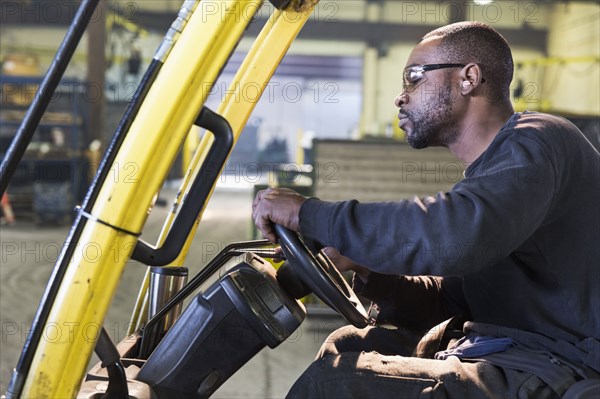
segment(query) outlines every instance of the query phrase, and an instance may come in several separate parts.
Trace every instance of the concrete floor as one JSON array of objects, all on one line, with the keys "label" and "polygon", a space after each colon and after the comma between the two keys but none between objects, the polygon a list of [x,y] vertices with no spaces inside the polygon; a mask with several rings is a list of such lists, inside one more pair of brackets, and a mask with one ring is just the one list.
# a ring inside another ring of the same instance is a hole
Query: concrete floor
[{"label": "concrete floor", "polygon": [[[0,317],[2,328],[0,347],[0,393],[5,393],[12,369],[16,364],[29,327],[61,246],[71,226],[39,226],[27,221],[19,220],[15,226],[2,227],[0,238],[2,248],[0,274]],[[282,398],[296,379],[311,362],[322,342],[333,329],[344,324],[339,317],[318,317],[310,315],[292,337],[275,349],[265,349],[256,356],[217,391],[213,398]],[[213,257],[217,250],[234,241],[248,240],[251,236],[251,214],[252,188],[248,186],[233,188],[224,184],[218,186],[205,213],[186,264],[192,274],[198,271]],[[130,314],[145,267],[136,262],[129,262],[105,321],[105,327],[115,342],[125,336]],[[142,238],[153,243],[160,232],[167,211],[166,207],[155,207],[146,224]],[[166,190],[161,196],[170,204],[174,190]]]}]

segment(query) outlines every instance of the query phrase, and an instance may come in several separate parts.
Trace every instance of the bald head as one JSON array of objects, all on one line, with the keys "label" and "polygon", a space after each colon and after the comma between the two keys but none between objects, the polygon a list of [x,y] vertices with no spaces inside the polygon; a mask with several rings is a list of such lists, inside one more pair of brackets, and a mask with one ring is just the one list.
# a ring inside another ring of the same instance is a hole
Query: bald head
[{"label": "bald head", "polygon": [[437,39],[441,39],[438,47],[436,57],[439,63],[460,63],[464,64],[475,63],[480,66],[488,93],[491,98],[499,100],[508,100],[510,96],[510,91],[509,87],[512,80],[514,67],[511,50],[505,39],[493,28],[481,22],[460,22],[439,28],[423,36],[422,42]]}]

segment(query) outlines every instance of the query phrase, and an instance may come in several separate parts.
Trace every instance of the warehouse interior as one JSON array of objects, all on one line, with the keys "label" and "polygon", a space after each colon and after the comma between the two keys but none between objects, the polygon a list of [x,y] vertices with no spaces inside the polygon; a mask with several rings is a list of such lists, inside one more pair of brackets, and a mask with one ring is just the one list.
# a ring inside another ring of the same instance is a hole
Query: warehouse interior
[{"label": "warehouse interior", "polygon": [[[600,1],[502,0],[420,1],[375,0],[321,0],[273,76],[261,98],[251,86],[241,92],[258,103],[220,176],[212,200],[207,207],[188,257],[190,271],[197,272],[227,243],[258,238],[250,220],[252,199],[257,190],[274,185],[294,188],[304,195],[330,200],[383,201],[420,196],[446,190],[462,178],[464,167],[446,149],[434,148],[415,153],[407,146],[404,133],[398,126],[394,99],[402,88],[402,71],[411,50],[424,34],[447,23],[476,20],[490,24],[506,38],[512,49],[516,68],[510,94],[516,111],[541,111],[563,116],[575,123],[594,146],[600,151]],[[173,0],[101,1],[2,200],[0,295],[2,333],[0,392],[5,392],[47,280],[75,216],[74,208],[81,203],[112,137],[166,31],[176,17],[182,2]],[[0,155],[3,159],[69,27],[80,1],[0,0]],[[262,352],[214,397],[241,398],[283,397],[295,379],[310,362],[327,333],[342,322],[333,315],[315,315],[306,328],[273,352]],[[156,240],[203,132],[194,128],[184,143],[144,228],[143,238]],[[202,88],[210,92],[206,105],[215,110],[227,94],[229,84],[274,7],[265,0],[216,83]],[[145,267],[129,262],[104,324],[116,340],[122,339]],[[202,0],[198,6],[208,17],[221,13],[221,0]],[[115,169],[113,179],[135,178],[136,164]]]}]

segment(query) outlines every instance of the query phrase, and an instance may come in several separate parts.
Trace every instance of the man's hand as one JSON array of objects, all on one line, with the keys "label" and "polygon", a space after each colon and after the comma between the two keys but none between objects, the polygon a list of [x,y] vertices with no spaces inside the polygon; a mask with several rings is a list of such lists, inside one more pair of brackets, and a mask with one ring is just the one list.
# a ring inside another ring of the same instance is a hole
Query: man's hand
[{"label": "man's hand", "polygon": [[340,272],[352,271],[356,273],[363,282],[366,282],[369,274],[370,274],[370,270],[364,266],[361,265],[354,262],[350,259],[340,254],[338,250],[332,247],[326,247],[322,249],[322,250],[332,262]]},{"label": "man's hand", "polygon": [[253,211],[252,215],[255,225],[262,233],[264,237],[274,243],[278,242],[274,231],[273,224],[278,224],[296,232],[299,230],[299,218],[300,206],[307,199],[291,189],[283,188],[268,188],[257,193],[253,203]]}]

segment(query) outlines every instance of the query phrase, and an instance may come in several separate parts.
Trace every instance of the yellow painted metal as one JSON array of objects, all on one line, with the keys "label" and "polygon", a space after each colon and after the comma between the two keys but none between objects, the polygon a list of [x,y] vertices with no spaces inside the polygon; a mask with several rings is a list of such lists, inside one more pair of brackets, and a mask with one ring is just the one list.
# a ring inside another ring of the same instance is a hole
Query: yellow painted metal
[{"label": "yellow painted metal", "polygon": [[77,392],[103,322],[104,314],[110,303],[113,290],[109,287],[116,287],[121,275],[122,267],[128,258],[128,253],[137,240],[134,236],[118,232],[111,228],[94,222],[85,229],[62,284],[46,325],[27,379],[22,398],[64,398],[73,397]]},{"label": "yellow painted metal", "polygon": [[200,140],[199,134],[201,129],[195,126],[193,126],[186,139],[182,153],[182,170],[184,174],[185,174],[190,166],[192,157],[196,150],[199,144]]},{"label": "yellow painted metal", "polygon": [[[226,92],[227,94],[217,112],[225,117],[229,122],[233,130],[236,142],[272,76],[285,54],[311,14],[318,1],[314,1],[311,6],[305,7],[299,12],[291,8],[283,11],[275,10],[259,34]],[[175,201],[177,204],[187,194],[194,177],[198,172],[205,159],[213,141],[213,135],[205,135],[191,160],[190,166]],[[137,329],[141,328],[146,321],[145,313],[141,310],[148,286],[149,273],[147,273],[139,293],[128,332],[130,334]],[[183,265],[201,219],[201,214],[191,232],[181,253],[171,266],[179,266]],[[164,226],[159,239],[159,244],[164,240],[172,224],[175,214],[171,213]],[[179,209],[179,205],[172,208]]]},{"label": "yellow painted metal", "polygon": [[261,4],[255,0],[227,0],[218,3],[225,8],[219,15],[203,16],[201,7],[196,10],[158,75],[124,141],[113,165],[113,173],[103,184],[92,212],[94,217],[119,229],[112,228],[92,220],[87,223],[77,244],[77,250],[70,263],[52,308],[43,336],[38,345],[22,394],[23,398],[68,398],[76,395],[107,310],[124,267],[138,238],[122,230],[136,233],[142,230],[153,198],[162,184],[175,157],[212,85],[245,29],[247,24]]}]

